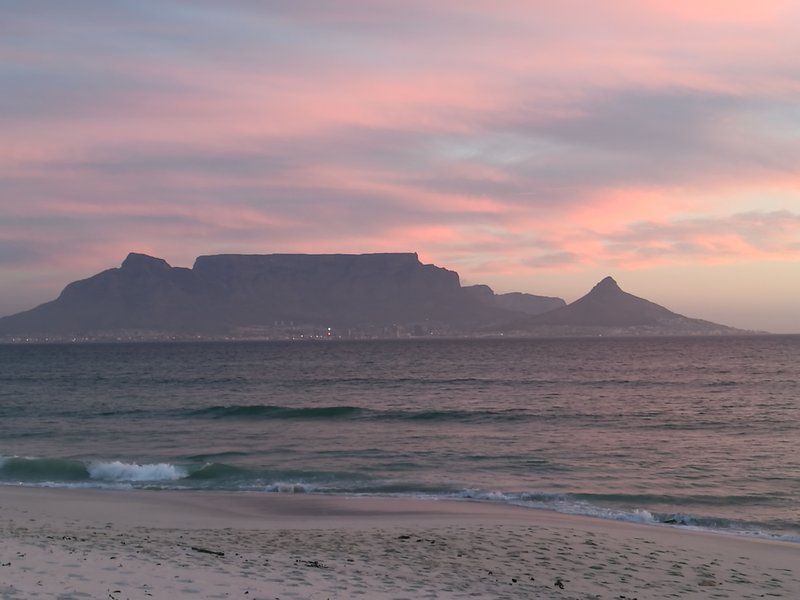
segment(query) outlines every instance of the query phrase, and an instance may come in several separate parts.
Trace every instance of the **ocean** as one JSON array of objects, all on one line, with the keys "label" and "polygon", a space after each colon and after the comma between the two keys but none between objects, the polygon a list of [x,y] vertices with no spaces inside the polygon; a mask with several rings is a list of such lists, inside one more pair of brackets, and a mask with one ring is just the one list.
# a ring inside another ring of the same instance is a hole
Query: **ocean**
[{"label": "ocean", "polygon": [[299,493],[393,495],[498,502],[620,520],[775,537],[800,543],[800,336],[499,340],[445,340],[17,345],[0,346],[0,484],[13,485],[155,489],[209,489]]}]

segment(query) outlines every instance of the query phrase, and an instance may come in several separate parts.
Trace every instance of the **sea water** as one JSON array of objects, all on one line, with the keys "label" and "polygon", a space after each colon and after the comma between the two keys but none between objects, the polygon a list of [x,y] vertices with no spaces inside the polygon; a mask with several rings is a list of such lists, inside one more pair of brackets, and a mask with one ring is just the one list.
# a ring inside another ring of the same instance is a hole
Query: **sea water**
[{"label": "sea water", "polygon": [[148,489],[209,489],[299,493],[396,495],[483,500],[624,520],[714,529],[800,541],[800,336],[503,340],[442,340],[34,345],[0,345],[0,484]]}]

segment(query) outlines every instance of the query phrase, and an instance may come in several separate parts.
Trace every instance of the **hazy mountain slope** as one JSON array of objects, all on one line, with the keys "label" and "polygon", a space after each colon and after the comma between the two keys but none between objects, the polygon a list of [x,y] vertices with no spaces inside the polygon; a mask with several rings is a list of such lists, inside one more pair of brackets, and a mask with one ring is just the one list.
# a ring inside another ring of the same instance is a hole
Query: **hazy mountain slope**
[{"label": "hazy mountain slope", "polygon": [[561,298],[541,296],[525,293],[515,292],[503,294],[496,294],[489,286],[481,284],[462,287],[464,293],[484,304],[505,310],[530,315],[538,315],[566,305],[565,301]]},{"label": "hazy mountain slope", "polygon": [[660,334],[678,333],[722,333],[739,331],[732,328],[702,320],[689,318],[673,312],[662,306],[623,291],[612,277],[606,277],[587,294],[569,305],[531,318],[514,321],[505,327],[505,331],[540,333],[602,333],[604,329],[618,333],[623,331]]}]

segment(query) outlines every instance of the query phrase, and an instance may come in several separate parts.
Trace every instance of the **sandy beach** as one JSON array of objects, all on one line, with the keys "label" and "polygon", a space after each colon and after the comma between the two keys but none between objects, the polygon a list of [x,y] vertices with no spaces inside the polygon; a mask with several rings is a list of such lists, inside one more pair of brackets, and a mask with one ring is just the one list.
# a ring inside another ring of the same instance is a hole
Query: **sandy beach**
[{"label": "sandy beach", "polygon": [[800,596],[800,545],[660,527],[613,522],[486,503],[385,498],[207,492],[46,489],[0,486],[0,595],[3,599],[52,598],[257,598],[587,598],[627,600],[653,598],[795,598]]}]

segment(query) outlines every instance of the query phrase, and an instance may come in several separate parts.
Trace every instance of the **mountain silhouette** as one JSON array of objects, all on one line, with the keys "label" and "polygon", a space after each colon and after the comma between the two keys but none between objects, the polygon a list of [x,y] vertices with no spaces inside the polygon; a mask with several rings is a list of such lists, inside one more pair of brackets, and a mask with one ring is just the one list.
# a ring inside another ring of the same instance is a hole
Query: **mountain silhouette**
[{"label": "mountain silhouette", "polygon": [[503,334],[522,336],[665,335],[742,333],[735,329],[674,313],[666,308],[623,291],[612,277],[603,278],[589,293],[567,306],[562,299],[521,293],[495,294],[488,285],[461,286],[458,272],[420,262],[416,253],[350,254],[309,255],[305,254],[236,255],[198,256],[192,268],[173,267],[163,259],[131,252],[120,266],[67,285],[57,299],[16,315],[0,318],[0,336],[77,336],[105,338],[119,334],[132,339],[149,338],[161,339],[165,335],[256,337],[285,335],[287,331],[318,328],[382,337],[403,331],[423,335],[429,332],[448,335]]},{"label": "mountain silhouette", "polygon": [[538,315],[566,305],[565,301],[561,298],[535,295],[526,293],[514,292],[502,294],[496,294],[489,286],[481,284],[463,287],[463,291],[484,304],[510,311],[522,313],[528,315]]},{"label": "mountain silhouette", "polygon": [[690,318],[671,311],[664,307],[652,302],[623,291],[610,275],[597,283],[588,294],[565,306],[534,317],[515,321],[503,328],[507,331],[513,331],[539,333],[602,333],[603,329],[621,331],[659,334],[732,333],[738,330],[704,320]]},{"label": "mountain silhouette", "polygon": [[0,319],[0,335],[27,334],[71,334],[122,331],[225,333],[239,331],[243,328],[268,327],[285,324],[343,328],[428,324],[454,330],[467,330],[507,321],[523,314],[483,303],[462,289],[458,273],[433,265],[421,264],[416,253],[306,255],[294,254],[200,256],[191,269],[170,266],[164,259],[131,252],[119,268],[109,269],[89,278],[69,284],[57,299],[22,313]]}]

